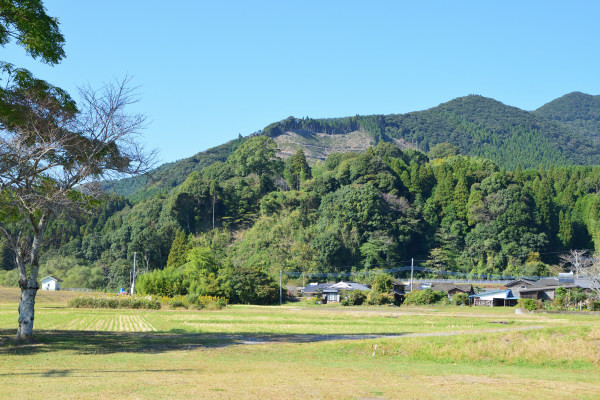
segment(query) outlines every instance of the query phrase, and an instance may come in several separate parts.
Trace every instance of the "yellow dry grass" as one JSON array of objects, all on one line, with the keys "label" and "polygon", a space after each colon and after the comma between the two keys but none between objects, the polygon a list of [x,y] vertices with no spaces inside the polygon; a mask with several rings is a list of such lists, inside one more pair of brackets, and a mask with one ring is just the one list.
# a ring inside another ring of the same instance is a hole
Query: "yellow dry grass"
[{"label": "yellow dry grass", "polygon": [[[600,318],[593,315],[515,315],[513,310],[471,309],[464,307],[400,308],[319,308],[234,306],[222,311],[172,310],[149,311],[139,310],[73,309],[42,304],[36,322],[39,329],[46,329],[39,342],[26,349],[14,348],[9,339],[16,315],[16,303],[0,307],[0,329],[5,329],[5,338],[0,337],[0,399],[47,399],[49,393],[60,393],[60,399],[111,399],[124,397],[138,399],[271,399],[294,398],[317,399],[463,399],[483,398],[520,399],[534,397],[540,399],[600,399]],[[309,328],[318,333],[366,333],[371,330],[386,332],[396,327],[412,336],[363,340],[293,342]],[[289,340],[247,345],[238,344],[253,338],[253,329],[257,336],[290,332]],[[245,334],[243,339],[229,340],[222,335]],[[27,379],[28,385],[15,385],[16,380]],[[418,337],[419,333],[439,336]]]},{"label": "yellow dry grass", "polygon": [[[473,366],[461,364],[440,364],[418,361],[405,361],[391,358],[352,353],[345,355],[336,354],[340,345],[308,344],[259,345],[242,347],[206,348],[155,353],[128,353],[80,355],[67,352],[11,358],[9,371],[0,371],[0,398],[44,399],[49,392],[60,393],[60,399],[111,399],[125,397],[139,399],[277,399],[294,398],[317,399],[456,399],[491,398],[514,399],[532,398],[532,393],[539,399],[597,399],[600,395],[597,371],[533,369],[497,366]],[[27,375],[28,385],[11,386],[10,380]]]}]

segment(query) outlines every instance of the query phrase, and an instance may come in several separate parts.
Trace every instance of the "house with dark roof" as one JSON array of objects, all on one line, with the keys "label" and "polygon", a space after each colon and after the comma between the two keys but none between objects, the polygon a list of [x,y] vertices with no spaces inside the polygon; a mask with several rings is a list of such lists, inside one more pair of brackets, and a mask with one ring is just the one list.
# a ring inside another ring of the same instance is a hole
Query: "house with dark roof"
[{"label": "house with dark roof", "polygon": [[312,283],[306,286],[302,291],[303,297],[319,297],[324,304],[332,302],[341,302],[341,291],[353,291],[357,290],[364,291],[369,291],[370,287],[354,282],[349,282],[341,281],[337,283]]},{"label": "house with dark roof", "polygon": [[526,298],[545,301],[547,300],[551,301],[554,300],[557,287],[562,287],[566,289],[574,289],[580,287],[575,285],[564,285],[560,286],[556,285],[554,286],[546,286],[534,287],[527,289],[522,289],[520,292],[520,298],[526,299]]},{"label": "house with dark roof", "polygon": [[595,283],[589,279],[585,277],[580,278],[578,277],[579,278],[574,278],[573,284],[577,286],[582,288],[585,292],[590,293],[594,292],[594,289],[600,289],[600,284]]},{"label": "house with dark roof", "polygon": [[405,298],[405,283],[396,279],[392,279],[391,281],[392,285],[392,289],[391,294],[393,295],[395,304],[399,305],[403,303]]},{"label": "house with dark roof", "polygon": [[431,289],[435,291],[442,291],[448,294],[448,299],[452,299],[454,295],[461,293],[465,293],[469,295],[469,296],[475,294],[474,287],[470,284],[464,284],[442,283],[431,283]]},{"label": "house with dark roof", "polygon": [[560,285],[558,278],[544,278],[539,280],[535,280],[523,278],[519,278],[506,284],[506,288],[510,289],[515,297],[520,297],[520,292],[526,291],[537,288],[556,287]]}]

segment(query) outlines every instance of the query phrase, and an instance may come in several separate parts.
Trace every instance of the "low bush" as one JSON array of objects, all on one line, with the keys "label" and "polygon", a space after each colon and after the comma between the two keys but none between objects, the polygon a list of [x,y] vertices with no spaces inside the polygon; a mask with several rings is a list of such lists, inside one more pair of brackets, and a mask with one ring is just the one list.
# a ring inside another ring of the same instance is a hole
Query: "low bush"
[{"label": "low bush", "polygon": [[447,294],[442,291],[435,291],[430,288],[423,290],[416,290],[412,291],[405,295],[405,299],[404,304],[411,305],[428,305],[433,304],[447,300]]},{"label": "low bush", "polygon": [[190,304],[186,297],[187,296],[178,295],[176,296],[171,297],[165,296],[161,296],[160,299],[161,303],[166,304],[172,309],[181,308],[189,309],[190,305]]},{"label": "low bush", "polygon": [[[349,291],[350,292],[343,291],[341,295],[343,298],[341,302],[342,306],[356,306],[364,304],[367,299],[367,295],[362,291],[359,290]],[[346,295],[343,293],[346,292]]]},{"label": "low bush", "polygon": [[227,306],[228,302],[226,298],[217,296],[201,296],[194,294],[188,294],[185,298],[189,306],[197,309],[218,310],[225,308]]},{"label": "low bush", "polygon": [[521,308],[525,309],[529,311],[533,311],[539,309],[543,307],[542,303],[534,299],[519,299],[518,302],[518,307]]},{"label": "low bush", "polygon": [[390,304],[393,302],[393,298],[391,297],[386,293],[382,293],[372,290],[370,290],[366,298],[366,304],[371,305],[383,305]]},{"label": "low bush", "polygon": [[466,293],[459,293],[455,295],[454,295],[452,299],[452,304],[457,306],[464,305],[469,305],[469,295]]},{"label": "low bush", "polygon": [[306,304],[317,305],[315,304],[320,304],[322,303],[322,299],[319,297],[309,297],[304,300],[303,300]]},{"label": "low bush", "polygon": [[588,309],[591,311],[600,311],[600,301],[590,301],[588,304]]},{"label": "low bush", "polygon": [[68,303],[68,307],[79,308],[108,308],[115,309],[119,308],[138,309],[161,309],[161,302],[156,297],[150,296],[127,295],[111,294],[97,294],[99,295],[85,296],[81,296],[71,299]]}]

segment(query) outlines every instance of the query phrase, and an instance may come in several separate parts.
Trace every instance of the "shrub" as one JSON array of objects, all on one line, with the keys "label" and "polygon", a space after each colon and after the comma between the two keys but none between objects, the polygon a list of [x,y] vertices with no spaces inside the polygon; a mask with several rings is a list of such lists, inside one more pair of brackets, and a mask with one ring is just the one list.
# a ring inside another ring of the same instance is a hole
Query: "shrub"
[{"label": "shrub", "polygon": [[519,299],[518,302],[518,307],[523,308],[529,311],[533,311],[541,308],[542,303],[534,299]]},{"label": "shrub", "polygon": [[469,305],[469,297],[467,293],[457,293],[459,294],[454,295],[452,299],[452,304],[459,306],[462,305]]},{"label": "shrub", "polygon": [[404,304],[411,305],[425,305],[434,304],[442,301],[447,298],[447,293],[440,291],[435,291],[430,288],[423,290],[416,290],[412,291],[405,295],[405,299]]},{"label": "shrub", "polygon": [[171,298],[166,296],[161,297],[161,302],[164,303],[168,304],[171,309],[176,309],[174,308],[182,307],[187,309],[191,306],[189,302],[185,296],[178,295]]},{"label": "shrub", "polygon": [[588,303],[588,307],[590,311],[600,311],[600,301],[591,301]]},{"label": "shrub", "polygon": [[343,300],[341,302],[342,305],[347,306],[355,306],[362,305],[367,300],[367,296],[364,291],[356,290],[348,292],[347,291],[347,296],[344,296]]},{"label": "shrub", "polygon": [[386,293],[380,293],[376,291],[372,290],[371,290],[366,297],[366,304],[371,305],[384,305],[389,304],[393,302],[393,298],[389,298],[391,297]]},{"label": "shrub", "polygon": [[192,306],[197,309],[218,310],[225,308],[227,306],[228,302],[226,298],[217,296],[200,296],[196,294],[189,294],[186,298],[187,302]]},{"label": "shrub", "polygon": [[115,309],[120,308],[143,309],[161,309],[161,302],[156,298],[152,296],[125,295],[111,294],[100,294],[102,295],[81,296],[71,299],[68,303],[68,307],[79,308],[108,308]]},{"label": "shrub", "polygon": [[316,305],[316,304],[320,304],[322,303],[322,299],[320,297],[314,296],[315,297],[311,297],[305,298],[304,302],[307,304]]},{"label": "shrub", "polygon": [[371,287],[373,291],[381,293],[389,293],[392,289],[392,277],[388,274],[379,274],[374,277]]}]

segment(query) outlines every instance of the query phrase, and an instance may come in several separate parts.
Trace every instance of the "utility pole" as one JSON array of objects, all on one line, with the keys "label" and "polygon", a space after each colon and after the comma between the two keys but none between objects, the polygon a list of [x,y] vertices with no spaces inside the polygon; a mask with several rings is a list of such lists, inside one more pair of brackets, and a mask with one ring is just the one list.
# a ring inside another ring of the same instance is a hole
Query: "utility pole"
[{"label": "utility pole", "polygon": [[280,305],[282,305],[282,270],[280,270]]},{"label": "utility pole", "polygon": [[134,294],[135,287],[136,271],[136,252],[134,252],[133,270],[132,274],[132,278],[131,289],[130,294]]},{"label": "utility pole", "polygon": [[411,274],[410,285],[411,293],[413,290],[413,282],[414,264],[414,258],[411,258]]}]

